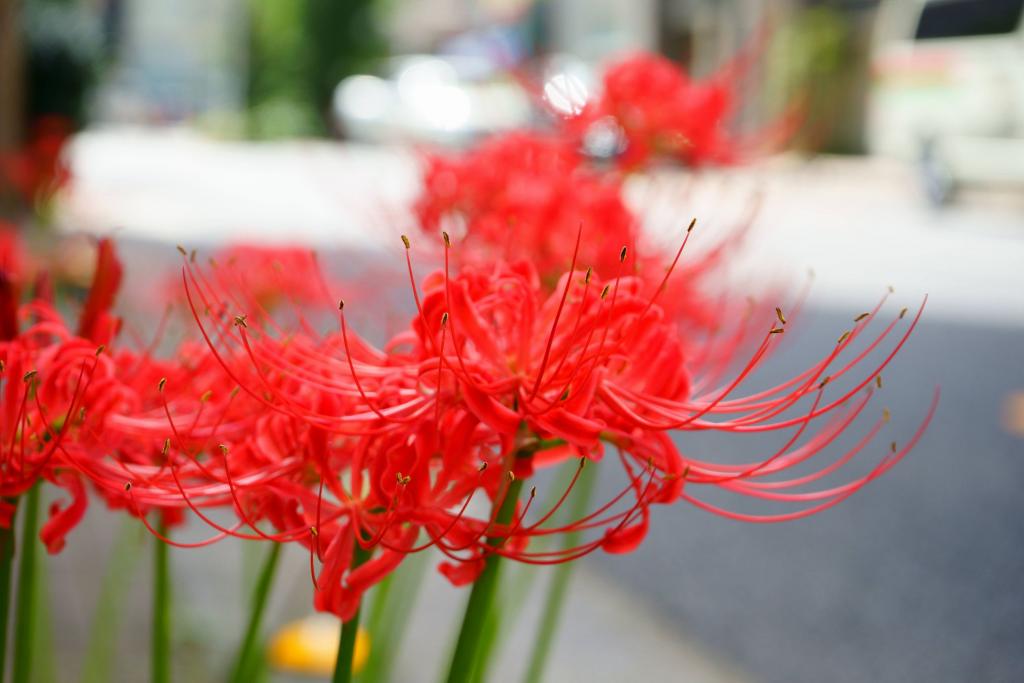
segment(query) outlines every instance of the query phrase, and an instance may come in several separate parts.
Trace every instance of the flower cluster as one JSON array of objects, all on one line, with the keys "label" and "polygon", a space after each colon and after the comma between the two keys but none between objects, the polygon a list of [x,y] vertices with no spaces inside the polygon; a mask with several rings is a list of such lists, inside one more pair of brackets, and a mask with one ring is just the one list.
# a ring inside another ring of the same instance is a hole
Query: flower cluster
[{"label": "flower cluster", "polygon": [[0,190],[8,189],[13,190],[25,205],[30,206],[45,202],[70,180],[70,172],[62,157],[65,144],[71,132],[71,125],[66,119],[56,116],[46,116],[34,121],[28,143],[21,149],[10,153],[0,154]]},{"label": "flower cluster", "polygon": [[639,53],[626,56],[611,64],[604,73],[599,95],[584,105],[579,111],[563,117],[563,125],[568,136],[583,147],[592,136],[621,137],[616,163],[623,171],[641,170],[655,159],[671,159],[691,167],[737,163],[760,150],[768,149],[789,137],[799,120],[798,111],[794,109],[759,131],[748,135],[737,135],[730,130],[730,117],[736,112],[739,99],[736,85],[751,55],[742,55],[706,79],[694,79],[671,60],[657,55]]},{"label": "flower cluster", "polygon": [[[428,236],[439,237],[442,230],[460,239],[460,248],[454,255],[458,265],[489,263],[497,257],[507,262],[528,261],[538,273],[545,292],[554,290],[573,256],[574,244],[578,248],[577,261],[610,278],[625,274],[638,279],[648,291],[668,287],[660,302],[670,317],[692,330],[687,343],[693,344],[693,332],[716,329],[730,303],[716,298],[708,282],[733,244],[739,241],[747,226],[734,231],[717,246],[695,261],[670,263],[663,250],[645,238],[640,217],[626,204],[621,179],[589,167],[585,159],[566,138],[522,131],[497,135],[460,155],[431,154],[425,158],[422,190],[413,207],[420,227]],[[663,277],[668,266],[679,269],[673,279]],[[577,245],[576,236],[582,231],[587,238]]]},{"label": "flower cluster", "polygon": [[[288,328],[228,285],[238,278],[215,271],[232,266],[218,263],[206,270],[185,259],[183,281],[190,309],[207,347],[187,352],[194,365],[158,381],[150,372],[157,400],[108,421],[123,449],[95,480],[111,496],[128,491],[129,504],[192,511],[214,527],[216,535],[299,543],[309,551],[317,607],[350,618],[364,591],[392,571],[409,554],[434,547],[446,557],[440,570],[457,585],[474,581],[492,555],[532,564],[563,563],[597,550],[628,553],[644,539],[652,506],[684,500],[727,517],[752,521],[781,521],[810,515],[840,502],[900,461],[921,435],[886,454],[870,471],[838,485],[815,486],[865,449],[888,418],[880,415],[860,442],[809,472],[806,468],[863,414],[882,371],[915,327],[920,311],[897,333],[903,312],[853,354],[883,306],[864,314],[830,351],[799,374],[771,388],[740,396],[739,388],[781,338],[786,320],[780,311],[730,379],[723,380],[691,357],[681,331],[640,277],[576,267],[583,236],[578,232],[570,266],[553,288],[545,287],[535,268],[527,261],[471,263],[452,273],[449,255],[458,249],[445,233],[445,268],[418,281],[408,261],[416,312],[407,328],[378,349],[347,327],[345,301],[338,303],[336,330],[324,333],[307,324]],[[734,432],[787,431],[778,450],[746,463],[721,464],[685,455],[673,435],[688,430]],[[622,490],[584,516],[566,521],[557,516],[585,464],[611,459],[621,471]],[[553,507],[539,510],[534,489],[522,496],[521,489],[539,471],[574,458],[580,469]],[[749,498],[790,504],[794,509],[762,516],[720,507],[699,494],[707,486]],[[891,346],[884,358],[834,395],[827,394],[832,381],[850,377],[873,349]],[[533,539],[584,532],[583,541],[553,550],[534,550]],[[151,456],[125,470],[123,465],[131,443],[148,443]],[[233,525],[217,521],[205,509],[226,506],[238,519]],[[619,272],[629,250],[622,247],[616,257]]]},{"label": "flower cluster", "polygon": [[636,220],[624,202],[620,183],[588,168],[570,142],[562,138],[524,131],[497,135],[458,157],[436,154],[426,157],[423,178],[424,189],[414,206],[421,228],[429,234],[438,237],[442,229],[464,240],[459,256],[462,261],[486,260],[498,256],[510,261],[528,259],[550,286],[566,266],[579,226],[584,226],[589,238],[581,247],[581,260],[602,271],[615,272],[614,261],[621,245],[630,243],[637,233]]}]

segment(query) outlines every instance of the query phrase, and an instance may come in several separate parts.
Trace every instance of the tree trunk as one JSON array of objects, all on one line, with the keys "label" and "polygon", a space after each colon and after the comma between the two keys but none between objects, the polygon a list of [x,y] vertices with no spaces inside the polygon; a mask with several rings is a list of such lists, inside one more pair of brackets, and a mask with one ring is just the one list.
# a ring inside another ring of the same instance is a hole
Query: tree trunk
[{"label": "tree trunk", "polygon": [[18,12],[21,0],[0,0],[0,150],[13,148],[17,146],[22,133],[23,90],[22,84],[23,76],[21,46],[21,37],[18,22]]}]

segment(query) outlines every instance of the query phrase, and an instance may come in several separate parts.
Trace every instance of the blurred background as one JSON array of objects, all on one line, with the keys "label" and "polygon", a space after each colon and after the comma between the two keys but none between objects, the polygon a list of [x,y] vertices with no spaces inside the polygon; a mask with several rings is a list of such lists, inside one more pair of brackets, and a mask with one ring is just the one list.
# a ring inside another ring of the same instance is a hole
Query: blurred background
[{"label": "blurred background", "polygon": [[[648,542],[631,556],[592,556],[582,563],[549,672],[549,681],[1024,681],[1024,224],[1024,0],[94,0],[0,0],[0,219],[22,226],[29,241],[52,248],[55,266],[79,278],[83,234],[116,234],[126,256],[130,294],[124,304],[141,314],[163,305],[152,272],[175,264],[174,243],[207,249],[233,241],[313,244],[337,269],[400,267],[397,235],[410,230],[409,203],[419,189],[418,150],[430,147],[461,148],[495,131],[544,125],[545,114],[520,84],[572,81],[586,98],[608,59],[632,50],[660,51],[700,78],[753,44],[757,54],[731,127],[753,131],[799,102],[803,125],[779,152],[742,168],[695,171],[671,167],[628,182],[629,195],[652,231],[669,230],[695,215],[714,229],[738,221],[756,195],[761,203],[738,275],[751,288],[767,278],[801,284],[809,267],[816,273],[807,309],[770,373],[782,378],[801,368],[892,284],[906,306],[931,295],[923,323],[886,379],[886,403],[911,431],[937,383],[944,392],[937,418],[917,450],[891,474],[826,514],[783,526],[742,526],[681,505],[656,512]],[[95,649],[89,634],[106,631],[117,661],[96,680],[141,680],[147,644],[145,535],[95,508],[63,554],[48,560],[52,636],[60,655],[44,675],[72,681]],[[258,558],[238,543],[174,554],[181,680],[213,680],[238,637],[246,592],[239,580]],[[465,598],[428,570],[394,674],[397,681],[432,680],[447,658],[448,634]],[[310,587],[301,552],[286,557],[269,621],[273,629],[310,611]],[[493,680],[518,680],[539,590],[531,591]],[[735,457],[764,449],[758,441],[720,443],[688,435],[684,448]],[[106,574],[105,594],[123,598],[121,613],[96,613],[97,583]],[[301,673],[276,670],[270,680],[304,680]]]}]

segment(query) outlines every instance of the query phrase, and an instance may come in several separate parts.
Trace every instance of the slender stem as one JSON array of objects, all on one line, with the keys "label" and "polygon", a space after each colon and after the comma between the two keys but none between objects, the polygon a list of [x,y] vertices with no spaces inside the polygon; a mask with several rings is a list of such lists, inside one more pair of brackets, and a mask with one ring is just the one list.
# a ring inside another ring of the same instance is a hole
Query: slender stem
[{"label": "slender stem", "polygon": [[[8,616],[11,591],[12,565],[15,552],[15,512],[11,512],[10,527],[0,529],[0,679],[2,681],[5,669],[7,648]],[[17,506],[17,499],[8,498],[5,502],[13,506]]]},{"label": "slender stem", "polygon": [[371,613],[367,625],[368,634],[372,645],[365,665],[359,673],[358,679],[367,683],[379,683],[393,679],[391,672],[409,624],[408,615],[415,604],[428,566],[429,555],[425,553],[416,553],[404,559],[400,567],[379,584],[373,600]]},{"label": "slender stem", "polygon": [[[355,649],[358,631],[361,605],[349,620],[342,622],[338,653],[332,683],[350,683],[352,680]],[[363,549],[356,541],[353,556],[352,569],[357,568],[370,558],[372,550]]]},{"label": "slender stem", "polygon": [[[153,600],[152,606],[151,679],[152,683],[171,683],[171,666],[170,647],[171,635],[169,554],[167,544],[154,537]],[[166,525],[161,516],[157,528],[160,535],[167,537]]]},{"label": "slender stem", "polygon": [[126,516],[122,521],[117,538],[109,555],[106,570],[99,589],[89,631],[89,639],[83,659],[80,683],[106,683],[114,678],[113,670],[116,653],[116,640],[123,602],[120,598],[124,591],[124,587],[132,578],[134,569],[139,560],[143,545],[140,527],[136,521]]},{"label": "slender stem", "polygon": [[272,542],[271,547],[263,564],[251,598],[251,613],[243,642],[236,656],[230,680],[234,683],[244,683],[253,679],[252,675],[261,644],[260,633],[262,621],[270,590],[277,568],[281,547],[280,543]]},{"label": "slender stem", "polygon": [[[35,613],[33,637],[33,665],[32,678],[33,683],[57,683],[57,659],[55,655],[53,637],[53,612],[51,606],[49,587],[49,576],[47,564],[47,554],[40,548],[35,581],[36,585],[33,609]],[[41,510],[45,510],[45,499],[41,503]]]},{"label": "slender stem", "polygon": [[19,566],[17,584],[17,602],[15,615],[14,652],[12,679],[13,683],[27,683],[32,680],[32,663],[37,582],[38,546],[36,539],[38,521],[40,487],[38,483],[31,487],[25,496],[25,511],[21,536],[22,550],[19,559]]},{"label": "slender stem", "polygon": [[[535,582],[538,576],[542,574],[541,568],[533,565],[512,564],[503,569],[496,595],[487,619],[479,648],[473,683],[486,683],[490,678],[490,670],[501,651],[503,640],[503,634],[514,628]],[[578,470],[578,463],[570,462],[564,467],[559,478],[562,486],[551,486],[544,502],[538,509],[549,510],[557,505],[562,493],[571,483]],[[552,536],[542,535],[530,540],[530,550],[541,552],[549,548]],[[566,443],[560,440],[544,440],[540,448],[551,448]]]},{"label": "slender stem", "polygon": [[[540,683],[558,627],[570,580],[575,566],[575,562],[568,562],[557,565],[552,576],[536,636],[524,683]],[[571,519],[580,519],[587,514],[597,478],[595,468],[590,466],[580,473],[573,504],[568,514]],[[563,547],[570,548],[578,545],[581,535],[580,531],[573,531],[565,536]]]},{"label": "slender stem", "polygon": [[[497,585],[501,556],[493,553],[486,559],[484,568],[474,584],[466,608],[447,679],[448,683],[463,683],[470,680],[477,662],[479,647],[488,612],[492,605]],[[495,520],[497,524],[506,525],[511,522],[523,483],[521,479],[514,479],[509,485]],[[499,537],[493,537],[487,541],[490,546],[496,546],[502,543],[503,539]]]}]

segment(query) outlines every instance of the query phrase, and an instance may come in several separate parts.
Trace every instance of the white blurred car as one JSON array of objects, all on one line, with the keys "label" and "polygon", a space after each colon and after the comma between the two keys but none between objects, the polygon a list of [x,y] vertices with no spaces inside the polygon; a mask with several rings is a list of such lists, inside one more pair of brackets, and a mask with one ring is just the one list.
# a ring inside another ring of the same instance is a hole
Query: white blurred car
[{"label": "white blurred car", "polygon": [[1024,187],[1024,0],[891,0],[880,7],[873,65],[874,84],[868,118],[868,143],[873,152],[920,162],[930,197],[937,202],[949,201],[957,187],[976,184]]}]

